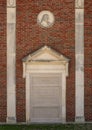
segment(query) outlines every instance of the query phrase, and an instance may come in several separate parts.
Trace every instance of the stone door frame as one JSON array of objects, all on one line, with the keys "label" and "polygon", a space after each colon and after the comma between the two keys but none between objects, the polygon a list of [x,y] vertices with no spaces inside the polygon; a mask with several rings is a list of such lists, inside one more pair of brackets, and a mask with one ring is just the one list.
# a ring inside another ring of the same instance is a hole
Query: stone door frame
[{"label": "stone door frame", "polygon": [[30,75],[40,73],[38,74],[43,73],[47,73],[56,74],[54,73],[60,74],[62,75],[62,79],[61,86],[62,90],[61,94],[62,96],[61,100],[62,106],[62,110],[61,115],[62,119],[61,123],[65,123],[66,121],[66,78],[68,75],[68,69],[69,59],[68,59],[64,56],[47,46],[45,46],[43,47],[32,54],[27,55],[29,56],[24,57],[23,62],[23,76],[26,80],[26,85],[25,83],[26,89],[26,121],[27,123],[31,123],[30,114],[30,96],[31,98],[30,91]]},{"label": "stone door frame", "polygon": [[[30,67],[30,69],[30,70],[27,71],[26,76],[26,121],[27,123],[31,123],[30,114],[30,109],[31,111],[30,106],[30,100],[31,96],[30,93],[31,95],[30,91],[31,87],[30,89],[30,82],[32,73],[33,74],[44,73],[57,74],[55,73],[62,75],[62,79],[61,86],[62,90],[60,91],[62,91],[61,96],[62,96],[61,100],[62,106],[62,111],[61,115],[62,119],[61,123],[65,123],[66,121],[66,71],[65,71],[63,66],[61,65],[55,65],[57,66],[54,65],[51,70],[51,65],[41,65],[39,70],[38,71],[34,69],[34,66],[27,65],[29,66],[27,67],[28,69]],[[41,68],[42,68],[44,67],[44,68],[42,71]]]}]

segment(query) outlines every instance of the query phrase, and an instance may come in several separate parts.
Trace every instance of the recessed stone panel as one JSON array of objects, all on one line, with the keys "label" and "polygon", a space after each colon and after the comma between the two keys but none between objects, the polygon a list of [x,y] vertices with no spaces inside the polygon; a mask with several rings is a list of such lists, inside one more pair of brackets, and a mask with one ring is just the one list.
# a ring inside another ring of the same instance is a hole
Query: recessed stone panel
[{"label": "recessed stone panel", "polygon": [[84,22],[84,16],[83,18],[84,14],[84,9],[76,9],[75,12],[75,16],[76,24],[83,24]]},{"label": "recessed stone panel", "polygon": [[84,66],[84,55],[82,54],[76,54],[76,69],[79,71],[83,71],[84,69],[83,64]]},{"label": "recessed stone panel", "polygon": [[16,8],[7,8],[7,23],[16,23]]},{"label": "recessed stone panel", "polygon": [[76,26],[75,30],[76,28],[75,33],[75,40],[76,44],[74,45],[76,46],[75,50],[77,54],[83,54],[84,52],[84,29],[83,25],[76,25]]},{"label": "recessed stone panel", "polygon": [[13,23],[8,23],[7,26],[7,49],[8,53],[7,51],[8,54],[11,53],[13,54],[16,50],[15,39],[15,34],[16,36],[15,32],[16,34],[15,29],[15,24]]}]

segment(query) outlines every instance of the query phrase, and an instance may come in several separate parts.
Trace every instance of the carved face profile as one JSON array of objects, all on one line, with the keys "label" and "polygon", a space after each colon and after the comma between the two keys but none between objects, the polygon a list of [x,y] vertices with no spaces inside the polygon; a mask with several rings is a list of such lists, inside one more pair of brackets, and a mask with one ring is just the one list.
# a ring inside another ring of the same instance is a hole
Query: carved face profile
[{"label": "carved face profile", "polygon": [[54,18],[53,14],[49,11],[42,11],[38,16],[37,21],[39,24],[40,25],[43,27],[51,27],[52,26],[54,22]]},{"label": "carved face profile", "polygon": [[45,26],[49,26],[50,24],[49,19],[49,15],[48,14],[44,14],[41,21],[41,24]]}]

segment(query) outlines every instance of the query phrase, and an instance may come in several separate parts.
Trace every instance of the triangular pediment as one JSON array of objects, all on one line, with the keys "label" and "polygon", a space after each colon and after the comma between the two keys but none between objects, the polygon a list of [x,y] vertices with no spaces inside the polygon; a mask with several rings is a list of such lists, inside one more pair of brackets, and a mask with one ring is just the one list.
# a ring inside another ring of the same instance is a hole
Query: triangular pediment
[{"label": "triangular pediment", "polygon": [[27,62],[36,61],[64,61],[68,62],[70,60],[64,56],[53,49],[47,46],[45,46],[40,49],[31,54],[30,54],[27,56],[23,58],[23,62]]}]

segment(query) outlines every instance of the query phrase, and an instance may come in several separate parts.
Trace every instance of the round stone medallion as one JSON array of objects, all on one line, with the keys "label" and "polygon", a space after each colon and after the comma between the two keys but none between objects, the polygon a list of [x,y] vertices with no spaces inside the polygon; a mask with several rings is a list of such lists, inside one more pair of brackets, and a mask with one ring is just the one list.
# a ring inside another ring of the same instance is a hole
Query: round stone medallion
[{"label": "round stone medallion", "polygon": [[48,28],[52,26],[53,25],[55,20],[54,16],[52,12],[48,11],[44,10],[46,11],[41,11],[38,16],[37,19],[37,23],[42,27]]}]

